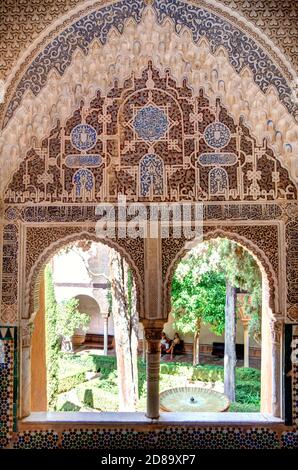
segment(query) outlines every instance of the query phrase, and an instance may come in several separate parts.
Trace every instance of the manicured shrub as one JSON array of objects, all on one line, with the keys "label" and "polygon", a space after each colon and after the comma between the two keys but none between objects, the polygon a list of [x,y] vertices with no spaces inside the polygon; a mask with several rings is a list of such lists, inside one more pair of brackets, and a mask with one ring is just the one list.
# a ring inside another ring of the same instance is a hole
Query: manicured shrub
[{"label": "manicured shrub", "polygon": [[90,408],[94,408],[93,391],[90,389],[86,389],[84,395],[84,404]]},{"label": "manicured shrub", "polygon": [[[64,370],[73,374],[60,378],[59,392],[75,391],[78,401],[82,403],[82,408],[86,407],[92,409],[104,411],[118,411],[118,383],[116,358],[112,356],[82,355],[78,354],[71,355],[67,354],[61,356],[60,360]],[[208,382],[223,381],[223,367],[214,365],[196,365],[181,363],[162,363],[160,367],[160,391],[171,388],[184,386],[188,380]],[[260,371],[255,369],[236,368],[236,403],[231,404],[230,411],[247,412],[258,412],[260,408]],[[138,362],[139,392],[140,399],[137,407],[137,411],[145,411],[146,403],[146,366],[140,358]],[[100,368],[100,376],[87,381],[85,371],[97,372]],[[67,396],[63,398],[61,394],[61,399],[68,400]]]},{"label": "manicured shrub", "polygon": [[77,385],[82,383],[86,381],[85,371],[71,376],[65,377],[59,381],[58,389],[58,393],[64,393],[70,390],[76,386]]},{"label": "manicured shrub", "polygon": [[80,407],[69,401],[66,401],[61,407],[56,410],[58,411],[69,412],[73,412],[80,411]]}]

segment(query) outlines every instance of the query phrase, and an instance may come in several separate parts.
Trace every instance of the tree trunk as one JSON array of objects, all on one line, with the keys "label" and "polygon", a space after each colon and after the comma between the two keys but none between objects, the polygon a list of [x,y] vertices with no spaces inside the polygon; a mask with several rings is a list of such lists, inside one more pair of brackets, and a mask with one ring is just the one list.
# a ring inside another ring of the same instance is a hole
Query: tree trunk
[{"label": "tree trunk", "polygon": [[201,319],[197,320],[197,328],[194,336],[193,351],[193,364],[194,366],[199,364],[199,343],[200,335],[201,323]]},{"label": "tree trunk", "polygon": [[129,299],[128,287],[129,277],[129,269],[127,264],[124,260],[115,250],[111,250],[110,255],[110,270],[111,280],[112,308],[114,327],[115,345],[117,360],[118,383],[119,395],[119,411],[135,411],[138,398],[138,381],[137,358],[138,334],[138,315],[136,309],[136,295],[134,282],[131,291],[131,299]]},{"label": "tree trunk", "polygon": [[236,356],[236,288],[231,285],[227,282],[226,287],[226,294],[225,317],[225,342],[224,365],[224,392],[228,397],[231,402],[235,402],[235,378]]}]

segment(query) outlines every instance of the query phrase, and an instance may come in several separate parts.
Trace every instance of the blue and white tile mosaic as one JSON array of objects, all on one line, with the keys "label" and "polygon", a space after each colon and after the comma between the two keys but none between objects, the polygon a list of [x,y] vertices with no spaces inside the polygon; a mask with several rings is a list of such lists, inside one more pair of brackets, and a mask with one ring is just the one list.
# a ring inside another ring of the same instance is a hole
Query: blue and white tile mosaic
[{"label": "blue and white tile mosaic", "polygon": [[76,188],[76,196],[81,197],[83,192],[83,190],[88,191],[90,192],[93,188],[94,184],[94,179],[93,175],[91,171],[86,169],[80,169],[74,174],[73,181]]},{"label": "blue and white tile mosaic", "polygon": [[96,144],[97,134],[95,129],[91,126],[87,124],[80,124],[73,128],[71,135],[71,142],[74,147],[80,151],[89,150]]},{"label": "blue and white tile mosaic", "polygon": [[152,142],[158,140],[163,137],[166,132],[168,128],[168,120],[163,110],[155,106],[149,105],[137,111],[136,115],[133,122],[133,126],[138,136],[144,140]]},{"label": "blue and white tile mosaic", "polygon": [[212,147],[219,149],[225,147],[229,142],[231,138],[231,134],[229,129],[226,125],[221,122],[216,122],[209,124],[206,128],[204,132],[204,139],[207,144]]},{"label": "blue and white tile mosaic", "polygon": [[161,158],[154,154],[146,154],[142,159],[140,163],[140,193],[142,197],[148,196],[151,189],[154,196],[159,196],[163,194],[164,176],[164,167],[163,162]]},{"label": "blue and white tile mosaic", "polygon": [[223,152],[224,153],[203,153],[199,155],[198,159],[198,163],[203,166],[210,166],[214,165],[225,166],[229,166],[233,165],[237,163],[237,158],[236,154]]}]

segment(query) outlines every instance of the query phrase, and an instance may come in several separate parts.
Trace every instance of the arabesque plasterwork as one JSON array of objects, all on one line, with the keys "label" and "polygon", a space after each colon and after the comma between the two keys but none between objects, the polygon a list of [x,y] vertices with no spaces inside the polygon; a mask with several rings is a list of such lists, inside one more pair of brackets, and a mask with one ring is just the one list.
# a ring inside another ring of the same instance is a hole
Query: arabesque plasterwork
[{"label": "arabesque plasterwork", "polygon": [[[72,50],[70,56],[65,55],[63,68],[58,73],[56,69],[49,70],[47,80],[42,79],[43,89],[34,78],[37,88],[25,94],[17,110],[13,104],[11,105],[15,115],[2,133],[0,144],[3,156],[10,154],[10,160],[3,158],[3,185],[20,160],[20,149],[29,149],[34,140],[39,147],[42,140],[59,119],[62,123],[69,117],[83,99],[88,106],[97,89],[106,94],[117,75],[120,87],[131,73],[140,74],[150,59],[163,75],[166,69],[170,69],[172,77],[181,85],[185,77],[196,95],[202,86],[213,104],[218,96],[236,121],[242,116],[251,129],[261,146],[265,137],[269,145],[295,178],[296,169],[297,125],[290,113],[295,107],[290,88],[285,80],[271,69],[271,77],[276,77],[278,86],[268,79],[259,82],[255,79],[257,71],[238,60],[231,63],[232,45],[218,44],[216,49],[209,41],[207,37],[194,36],[190,25],[176,29],[174,18],[167,18],[161,9],[159,18],[161,23],[156,23],[155,35],[149,38],[150,26],[155,21],[155,14],[152,6],[145,9],[138,4],[142,15],[126,22],[119,30],[112,28],[108,35],[104,32],[103,44],[95,38],[83,53],[80,49]],[[211,12],[208,18],[214,22]],[[222,20],[218,17],[218,29]],[[22,78],[25,88],[28,87]],[[120,58],[115,63],[115,57]]]}]

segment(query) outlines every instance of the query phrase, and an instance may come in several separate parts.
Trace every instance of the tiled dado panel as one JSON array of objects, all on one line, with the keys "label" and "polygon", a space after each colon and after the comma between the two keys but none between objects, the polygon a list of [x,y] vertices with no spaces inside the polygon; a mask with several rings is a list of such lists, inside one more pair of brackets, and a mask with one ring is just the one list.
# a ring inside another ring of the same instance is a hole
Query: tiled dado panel
[{"label": "tiled dado panel", "polygon": [[[295,427],[289,427],[289,432],[283,428],[282,432],[276,427],[263,426],[250,428],[237,426],[222,427],[174,426],[145,426],[144,428],[128,426],[87,428],[82,427],[74,429],[51,426],[48,430],[26,430],[14,433],[14,419],[17,405],[17,356],[16,351],[17,339],[16,328],[0,328],[0,416],[1,420],[0,437],[0,447],[12,447],[20,449],[53,449],[57,448],[74,449],[110,449],[123,448],[158,449],[181,449],[185,448],[202,449],[263,449],[286,448],[298,448],[298,433]],[[298,367],[294,366],[292,375],[293,381],[293,424],[297,424],[298,404],[297,400],[298,382]],[[293,327],[293,346],[298,339],[297,328]]]},{"label": "tiled dado panel", "polygon": [[298,325],[293,325],[292,344],[292,419],[296,429],[298,428]]},{"label": "tiled dado panel", "polygon": [[178,426],[156,427],[151,430],[138,430],[131,428],[79,429],[71,429],[59,432],[53,430],[43,431],[24,431],[19,433],[14,443],[14,448],[23,449],[37,448],[42,449],[53,449],[57,448],[70,449],[175,449],[260,449],[293,448],[298,447],[298,435],[295,431],[279,433],[276,430],[264,427],[245,428],[237,427],[194,427]]},{"label": "tiled dado panel", "polygon": [[17,393],[17,329],[14,327],[0,327],[0,448],[4,448],[8,445],[14,430],[16,430]]}]

